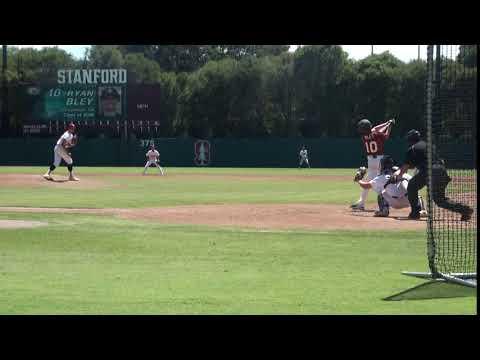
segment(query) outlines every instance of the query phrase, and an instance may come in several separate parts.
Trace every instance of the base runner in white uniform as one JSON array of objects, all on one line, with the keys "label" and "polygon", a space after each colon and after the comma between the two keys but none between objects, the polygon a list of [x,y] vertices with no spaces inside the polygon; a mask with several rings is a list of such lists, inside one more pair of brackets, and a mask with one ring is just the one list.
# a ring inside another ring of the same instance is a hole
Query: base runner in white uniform
[{"label": "base runner in white uniform", "polygon": [[306,145],[303,145],[300,152],[299,153],[299,157],[300,159],[299,164],[299,168],[301,168],[304,162],[310,168],[308,157],[308,152],[305,146]]},{"label": "base runner in white uniform", "polygon": [[[410,208],[410,204],[408,200],[408,194],[407,190],[408,186],[408,182],[412,177],[405,173],[402,178],[403,180],[394,184],[388,182],[392,175],[400,169],[393,166],[394,164],[393,160],[390,156],[385,155],[380,162],[380,174],[371,180],[359,180],[358,183],[364,189],[373,189],[378,195],[377,201],[378,201],[379,210],[375,212],[375,217],[389,217],[389,207],[396,209]],[[426,212],[424,203],[422,197],[419,195],[418,201],[421,208],[421,215],[426,217]]]},{"label": "base runner in white uniform", "polygon": [[67,130],[58,140],[54,148],[54,160],[48,171],[42,176],[48,180],[53,180],[51,175],[55,168],[61,164],[62,158],[67,165],[69,173],[69,181],[79,181],[79,179],[74,176],[73,171],[73,160],[69,151],[69,149],[76,145],[75,126],[72,122],[68,126]]},{"label": "base runner in white uniform", "polygon": [[160,155],[158,151],[156,150],[154,145],[153,144],[150,146],[150,150],[146,153],[147,160],[148,159],[144,169],[143,174],[144,175],[146,174],[147,170],[151,165],[155,165],[159,170],[161,175],[163,176],[164,172],[163,168],[159,165],[159,157]]}]

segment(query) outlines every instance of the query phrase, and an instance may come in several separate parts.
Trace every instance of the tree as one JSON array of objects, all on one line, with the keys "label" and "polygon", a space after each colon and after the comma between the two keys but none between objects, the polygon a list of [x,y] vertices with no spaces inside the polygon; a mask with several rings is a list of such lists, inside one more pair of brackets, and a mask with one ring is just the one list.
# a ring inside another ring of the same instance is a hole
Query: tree
[{"label": "tree", "polygon": [[396,112],[398,120],[392,134],[398,136],[404,136],[408,130],[414,128],[423,133],[424,128],[423,122],[424,116],[425,94],[427,70],[425,61],[421,60],[416,60],[402,66],[402,72],[400,78],[400,89],[399,94],[396,98],[397,102]]},{"label": "tree", "polygon": [[302,119],[300,129],[302,135],[316,137],[324,135],[336,135],[340,132],[342,119],[342,110],[340,105],[343,101],[341,85],[348,57],[339,45],[315,45],[313,46],[304,46],[295,52],[294,71],[297,116]]},{"label": "tree", "polygon": [[124,66],[127,70],[129,74],[129,83],[147,84],[151,84],[158,83],[161,72],[160,66],[154,61],[148,59],[141,53],[130,53],[124,56]]},{"label": "tree", "polygon": [[192,72],[197,70],[208,62],[209,59],[210,45],[154,45],[153,49],[148,51],[153,52],[153,57],[164,71],[171,72]]},{"label": "tree", "polygon": [[240,60],[246,57],[255,57],[259,58],[265,56],[277,56],[285,52],[287,52],[290,46],[288,45],[212,45],[210,48],[210,58],[214,60],[229,58]]},{"label": "tree", "polygon": [[459,54],[457,57],[457,61],[464,64],[467,67],[476,67],[477,65],[477,45],[460,45],[459,50]]},{"label": "tree", "polygon": [[284,53],[279,56],[270,56],[262,58],[260,61],[261,67],[262,81],[264,88],[262,92],[262,112],[261,114],[266,132],[270,135],[283,137],[288,136],[297,135],[298,131],[298,126],[295,115],[295,93],[293,65],[293,54],[288,53]]},{"label": "tree", "polygon": [[93,68],[99,69],[112,68],[112,69],[121,68],[124,66],[124,57],[122,53],[119,49],[117,45],[92,45],[87,53],[87,61],[88,67]]},{"label": "tree", "polygon": [[392,103],[399,95],[401,68],[404,63],[392,55],[388,52],[383,52],[385,53],[372,55],[356,63],[354,68],[357,75],[355,88],[356,92],[355,97],[357,102],[355,109],[355,118],[365,117],[376,123],[386,120],[386,117],[396,116],[393,110],[398,108]]},{"label": "tree", "polygon": [[34,48],[23,48],[19,49],[14,47],[9,47],[8,51],[7,80],[11,83],[21,84],[22,83],[44,83],[56,81],[57,73],[58,69],[73,68],[78,67],[79,63],[69,54],[65,51],[56,47],[47,47],[39,50]]}]

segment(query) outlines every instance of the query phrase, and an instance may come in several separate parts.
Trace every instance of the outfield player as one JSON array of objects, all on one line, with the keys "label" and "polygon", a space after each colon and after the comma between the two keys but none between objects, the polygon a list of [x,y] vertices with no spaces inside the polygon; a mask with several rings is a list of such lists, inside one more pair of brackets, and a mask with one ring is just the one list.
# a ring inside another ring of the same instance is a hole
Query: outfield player
[{"label": "outfield player", "polygon": [[[377,198],[379,210],[375,212],[374,216],[379,217],[389,217],[389,208],[399,209],[408,208],[410,205],[408,198],[408,185],[409,181],[412,177],[408,174],[404,174],[401,180],[395,184],[390,183],[390,179],[393,174],[399,174],[399,168],[394,166],[393,160],[390,156],[385,155],[380,162],[380,174],[371,180],[359,180],[358,183],[364,189],[372,189],[378,194]],[[416,203],[420,210],[421,215],[426,216],[425,206],[421,196],[417,194]]]},{"label": "outfield player", "polygon": [[54,148],[54,160],[48,171],[42,176],[48,180],[53,180],[51,175],[55,168],[61,164],[62,158],[67,165],[69,173],[69,181],[79,181],[79,179],[74,176],[73,171],[73,160],[69,151],[72,147],[76,145],[76,139],[75,132],[76,128],[74,124],[70,123],[68,126],[67,130],[58,140]]},{"label": "outfield player", "polygon": [[299,168],[301,168],[304,162],[310,168],[308,157],[308,152],[305,145],[303,145],[300,151],[299,156],[300,160],[299,164]]},{"label": "outfield player", "polygon": [[[363,119],[358,123],[357,127],[366,151],[368,163],[368,168],[366,180],[371,180],[380,173],[380,161],[384,155],[384,144],[390,135],[392,126],[395,122],[394,120],[390,120],[384,123],[378,125],[372,128],[371,122],[367,119]],[[352,209],[357,210],[365,210],[365,204],[369,190],[368,188],[364,188],[361,193],[359,200],[351,206]]]},{"label": "outfield player", "polygon": [[160,154],[159,153],[155,148],[154,144],[150,145],[150,149],[146,154],[147,159],[148,159],[144,169],[143,174],[144,175],[146,174],[147,170],[151,165],[155,165],[159,170],[161,175],[163,176],[164,172],[163,168],[159,165],[159,158]]}]

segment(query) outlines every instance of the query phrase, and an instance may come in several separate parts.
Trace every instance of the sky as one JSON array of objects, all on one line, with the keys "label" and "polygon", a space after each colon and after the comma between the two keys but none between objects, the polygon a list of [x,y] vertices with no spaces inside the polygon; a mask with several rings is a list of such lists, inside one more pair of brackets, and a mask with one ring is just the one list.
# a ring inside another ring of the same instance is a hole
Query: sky
[{"label": "sky", "polygon": [[[374,45],[374,53],[381,53],[385,51],[388,51],[395,56],[405,62],[412,60],[417,59],[418,55],[418,45]],[[371,45],[341,45],[344,50],[349,54],[350,58],[357,60],[363,59],[371,54]],[[57,46],[67,51],[77,58],[82,58],[89,45],[12,45],[19,47],[31,47],[40,48],[48,46]],[[421,55],[421,59],[426,59],[426,49],[427,45],[420,45]],[[294,51],[299,45],[291,45],[290,51]]]}]

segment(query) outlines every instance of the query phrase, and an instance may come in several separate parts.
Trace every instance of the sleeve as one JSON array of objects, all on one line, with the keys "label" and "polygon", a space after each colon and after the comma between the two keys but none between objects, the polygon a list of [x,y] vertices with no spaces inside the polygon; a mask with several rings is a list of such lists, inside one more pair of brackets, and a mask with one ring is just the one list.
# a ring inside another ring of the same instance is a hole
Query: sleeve
[{"label": "sleeve", "polygon": [[376,132],[376,138],[382,141],[384,141],[388,139],[389,136],[390,135],[383,132]]},{"label": "sleeve", "polygon": [[407,152],[406,155],[405,159],[404,164],[406,164],[410,166],[414,166],[414,150],[412,146]]},{"label": "sleeve", "polygon": [[391,133],[392,127],[391,123],[387,128],[385,134],[386,138],[385,136],[385,139],[388,139]]}]

